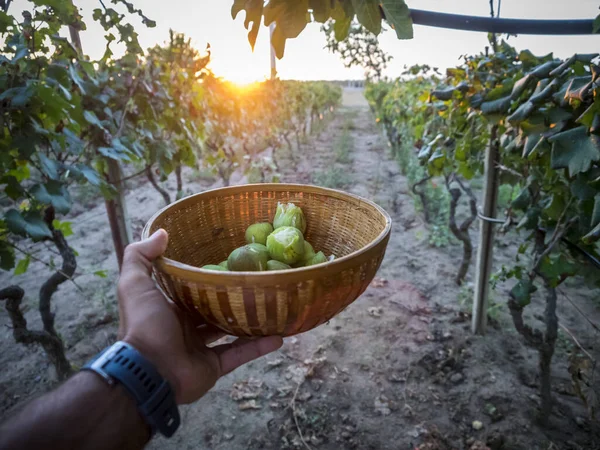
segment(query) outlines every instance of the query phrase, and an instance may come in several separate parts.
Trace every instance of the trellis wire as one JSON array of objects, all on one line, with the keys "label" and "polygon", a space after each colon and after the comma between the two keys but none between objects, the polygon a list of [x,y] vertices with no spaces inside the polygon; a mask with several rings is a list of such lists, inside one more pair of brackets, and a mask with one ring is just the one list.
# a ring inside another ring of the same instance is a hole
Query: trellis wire
[{"label": "trellis wire", "polygon": [[512,19],[470,16],[411,9],[410,13],[414,24],[420,25],[469,31],[484,32],[502,34],[560,35],[588,35],[593,34],[593,19],[540,20],[522,19]]}]

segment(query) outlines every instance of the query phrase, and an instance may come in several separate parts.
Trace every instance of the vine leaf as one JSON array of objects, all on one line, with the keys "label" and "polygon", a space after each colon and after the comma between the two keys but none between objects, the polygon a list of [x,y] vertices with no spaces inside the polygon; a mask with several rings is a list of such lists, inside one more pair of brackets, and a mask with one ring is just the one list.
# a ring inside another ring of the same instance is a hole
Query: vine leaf
[{"label": "vine leaf", "polygon": [[577,265],[567,259],[565,255],[561,254],[556,257],[546,256],[540,263],[539,270],[547,279],[551,287],[555,287],[563,281],[566,276],[574,276],[577,272]]},{"label": "vine leaf", "polygon": [[409,9],[404,0],[384,0],[380,2],[381,7],[384,11],[387,22],[391,25],[399,39],[413,39],[413,24]]},{"label": "vine leaf", "polygon": [[582,241],[586,244],[591,244],[599,240],[600,240],[600,223],[595,227],[586,235],[582,238]]},{"label": "vine leaf", "polygon": [[40,162],[41,166],[42,172],[50,178],[54,180],[58,178],[58,163],[54,160],[49,159],[45,154],[38,152],[38,158]]},{"label": "vine leaf", "polygon": [[30,255],[28,253],[25,258],[21,259],[16,265],[14,272],[15,277],[16,276],[21,275],[27,272],[31,259]]},{"label": "vine leaf", "polygon": [[12,269],[15,265],[15,256],[13,248],[8,245],[5,241],[0,241],[0,268],[7,271]]},{"label": "vine leaf", "polygon": [[56,211],[62,214],[68,213],[71,207],[71,199],[68,190],[62,183],[52,180],[44,184],[38,184],[33,186],[30,191],[36,200],[43,204],[55,206],[54,207]]},{"label": "vine leaf", "polygon": [[308,13],[308,0],[296,0],[292,2],[285,0],[271,0],[264,8],[264,26],[268,26],[275,21],[276,26],[272,36],[272,44],[275,50],[277,56],[280,60],[284,55],[285,45],[285,41],[290,38],[294,38],[298,36],[306,26],[310,19]]},{"label": "vine leaf", "polygon": [[508,97],[504,97],[496,100],[484,102],[481,105],[481,111],[485,114],[496,114],[500,113],[502,114],[507,112],[510,108],[511,104],[511,99],[509,95]]},{"label": "vine leaf", "polygon": [[594,227],[599,224],[600,224],[600,194],[599,194],[595,196],[594,210],[593,208],[591,226]]},{"label": "vine leaf", "polygon": [[531,301],[531,294],[535,292],[537,289],[530,279],[525,279],[517,282],[517,284],[512,288],[510,292],[510,296],[522,307],[529,305]]},{"label": "vine leaf", "polygon": [[568,168],[570,177],[579,173],[588,171],[590,169],[592,162],[600,160],[600,137],[593,135],[588,136],[586,127],[582,126],[556,134],[548,140],[552,145],[551,167],[555,169]]},{"label": "vine leaf", "polygon": [[[232,19],[235,19],[238,13],[244,9],[246,12],[246,17],[244,23],[245,28],[249,30],[248,39],[252,49],[254,49],[261,22],[263,11],[263,0],[235,0],[231,10]],[[253,26],[249,29],[251,22]]]},{"label": "vine leaf", "polygon": [[48,226],[44,221],[39,212],[29,211],[22,214],[18,211],[14,209],[11,209],[5,213],[4,219],[9,230],[14,233],[23,236],[28,236],[35,240],[39,240],[52,237],[52,234]]},{"label": "vine leaf", "polygon": [[357,18],[362,25],[373,34],[378,35],[381,31],[381,22],[382,18],[380,12],[377,0],[351,0],[355,10]]}]

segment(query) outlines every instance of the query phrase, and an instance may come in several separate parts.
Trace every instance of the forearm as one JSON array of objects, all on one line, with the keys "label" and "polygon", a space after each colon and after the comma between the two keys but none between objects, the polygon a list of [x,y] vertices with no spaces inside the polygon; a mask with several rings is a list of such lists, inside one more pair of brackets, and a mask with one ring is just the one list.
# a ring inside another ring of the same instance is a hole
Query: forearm
[{"label": "forearm", "polygon": [[121,385],[110,386],[96,374],[89,372],[81,372],[70,379],[57,389],[31,402],[6,422],[0,425],[0,449],[37,449],[41,448],[80,449],[142,449],[150,437],[150,430],[137,410],[134,400]]}]

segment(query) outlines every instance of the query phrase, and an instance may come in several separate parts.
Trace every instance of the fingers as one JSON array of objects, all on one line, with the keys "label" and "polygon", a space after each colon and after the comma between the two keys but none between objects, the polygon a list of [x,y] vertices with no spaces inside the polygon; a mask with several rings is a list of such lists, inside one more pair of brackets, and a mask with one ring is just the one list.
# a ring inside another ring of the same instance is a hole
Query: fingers
[{"label": "fingers", "polygon": [[168,241],[168,236],[166,230],[159,229],[147,239],[127,246],[125,252],[122,270],[122,274],[134,273],[139,274],[143,273],[149,275],[151,272],[153,261],[164,253],[167,247]]},{"label": "fingers", "polygon": [[215,347],[212,349],[218,356],[221,370],[220,375],[224,375],[234,370],[240,366],[276,350],[282,346],[283,342],[282,338],[278,336],[270,336],[253,340],[239,339],[232,343]]}]

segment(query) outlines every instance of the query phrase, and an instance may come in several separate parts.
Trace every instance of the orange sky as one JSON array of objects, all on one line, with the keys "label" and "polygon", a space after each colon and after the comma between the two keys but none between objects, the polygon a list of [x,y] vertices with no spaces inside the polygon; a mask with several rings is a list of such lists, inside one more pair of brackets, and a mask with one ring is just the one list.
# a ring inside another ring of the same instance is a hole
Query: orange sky
[{"label": "orange sky", "polygon": [[[213,55],[211,66],[215,73],[237,82],[249,82],[263,79],[269,75],[269,55],[268,28],[262,27],[255,51],[251,51],[243,25],[244,13],[240,13],[236,21],[231,20],[230,11],[232,0],[131,0],[159,25],[153,29],[146,29],[142,26],[137,27],[144,48],[167,40],[169,27],[189,35],[198,48],[204,48],[207,42],[211,44]],[[382,48],[395,57],[387,72],[387,76],[397,76],[405,64],[425,63],[443,68],[456,65],[461,54],[480,52],[487,43],[486,34],[437,29],[418,26],[415,30],[415,40],[400,42],[390,30],[380,38]],[[363,72],[361,68],[345,69],[337,56],[324,51],[324,37],[317,24],[310,24],[298,38],[287,42],[285,59],[278,61],[278,72],[282,78],[305,79],[341,79],[362,78]],[[524,18],[594,18],[598,13],[598,0],[502,0],[502,16]],[[518,49],[529,48],[537,55],[554,51],[556,56],[566,57],[576,52],[585,53],[600,51],[600,36],[558,37],[522,36],[510,40]],[[477,15],[489,15],[489,0],[414,0],[407,3],[414,8]],[[104,50],[103,30],[92,22],[91,15],[94,8],[100,7],[99,0],[75,0],[75,4],[81,8],[89,28],[82,36],[85,51],[93,57],[99,57]],[[11,8],[14,14],[26,4],[25,0],[16,0]]]}]

